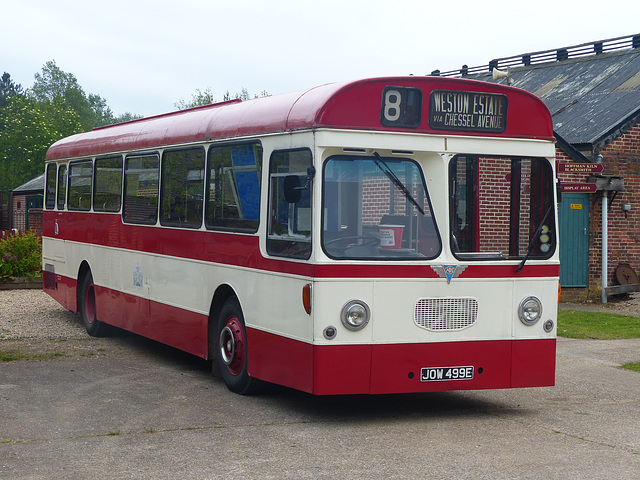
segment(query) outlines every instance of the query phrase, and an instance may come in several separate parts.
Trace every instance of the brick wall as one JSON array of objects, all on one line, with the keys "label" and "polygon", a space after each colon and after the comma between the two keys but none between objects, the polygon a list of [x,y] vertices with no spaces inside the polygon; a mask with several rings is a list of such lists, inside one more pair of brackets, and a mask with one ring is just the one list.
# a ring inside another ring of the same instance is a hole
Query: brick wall
[{"label": "brick wall", "polygon": [[[640,276],[640,123],[635,126],[599,152],[603,157],[602,162],[604,166],[603,175],[621,176],[624,180],[624,191],[620,191],[611,203],[612,192],[609,192],[608,229],[608,284],[615,284],[615,269],[621,263],[628,263]],[[562,300],[588,300],[601,301],[601,273],[602,224],[601,195],[598,193],[590,195],[589,275],[589,287],[580,289],[563,289]],[[562,182],[581,183],[587,180],[585,175],[561,173],[557,174]],[[557,151],[557,160],[562,161],[571,161],[562,151]],[[631,205],[631,210],[625,213],[622,209],[623,204]]]}]

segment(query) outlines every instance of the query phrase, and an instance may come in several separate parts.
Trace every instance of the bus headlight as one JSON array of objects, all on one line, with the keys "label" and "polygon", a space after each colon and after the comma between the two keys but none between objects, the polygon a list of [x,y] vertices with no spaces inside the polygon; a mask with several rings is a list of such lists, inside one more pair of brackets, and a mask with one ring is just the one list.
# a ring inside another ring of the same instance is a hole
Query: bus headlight
[{"label": "bus headlight", "polygon": [[370,317],[370,310],[368,306],[365,302],[357,300],[352,300],[345,304],[341,313],[341,321],[346,328],[350,330],[360,330],[366,326]]},{"label": "bus headlight", "polygon": [[540,319],[542,312],[542,305],[539,299],[533,296],[531,296],[522,300],[519,306],[518,312],[520,320],[524,324],[529,326],[533,325]]}]

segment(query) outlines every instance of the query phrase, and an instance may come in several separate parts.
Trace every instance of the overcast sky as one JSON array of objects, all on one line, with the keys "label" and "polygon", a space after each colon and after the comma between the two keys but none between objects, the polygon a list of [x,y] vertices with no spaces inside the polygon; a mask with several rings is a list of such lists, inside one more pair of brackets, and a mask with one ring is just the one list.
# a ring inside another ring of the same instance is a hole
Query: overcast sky
[{"label": "overcast sky", "polygon": [[74,75],[87,94],[99,94],[117,115],[127,112],[147,116],[175,110],[175,102],[190,99],[197,89],[211,88],[219,102],[227,90],[233,95],[244,87],[252,94],[292,92],[331,82],[386,75],[425,75],[438,68],[443,71],[487,64],[492,59],[640,33],[640,0],[624,0],[615,2],[548,0],[527,1],[429,0],[229,0],[110,0],[106,2],[68,0],[2,0],[0,23],[3,45],[0,51],[0,74],[7,71],[15,82],[28,89],[46,62],[54,59],[59,68]]}]

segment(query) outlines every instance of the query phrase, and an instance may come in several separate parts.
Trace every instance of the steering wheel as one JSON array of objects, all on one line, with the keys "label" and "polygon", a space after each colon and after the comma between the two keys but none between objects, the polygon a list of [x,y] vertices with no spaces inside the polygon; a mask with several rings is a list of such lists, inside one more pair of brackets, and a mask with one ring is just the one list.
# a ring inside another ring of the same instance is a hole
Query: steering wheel
[{"label": "steering wheel", "polygon": [[[350,248],[357,247],[371,247],[376,246],[380,244],[380,238],[372,235],[356,235],[354,236],[350,236],[338,238],[325,242],[325,246],[333,249],[340,250],[346,250]],[[342,242],[351,242],[345,246],[336,246]],[[361,243],[354,243],[360,240],[364,241]]]}]

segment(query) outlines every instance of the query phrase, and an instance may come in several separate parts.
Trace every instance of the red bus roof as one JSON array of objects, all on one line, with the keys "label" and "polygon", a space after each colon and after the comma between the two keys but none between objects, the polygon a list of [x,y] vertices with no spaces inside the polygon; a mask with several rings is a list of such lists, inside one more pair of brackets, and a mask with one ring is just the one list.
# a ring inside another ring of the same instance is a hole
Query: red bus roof
[{"label": "red bus roof", "polygon": [[[388,77],[329,84],[299,92],[259,98],[253,100],[224,102],[95,129],[91,132],[74,135],[58,141],[49,148],[46,159],[50,160],[153,148],[196,142],[326,127],[333,128],[378,131],[398,131],[437,134],[493,136],[497,137],[554,139],[550,112],[541,100],[526,91],[497,84],[469,80],[434,77]],[[429,115],[424,113],[416,125],[409,127],[388,127],[381,123],[381,106],[384,90],[390,86],[418,89],[422,92],[422,112],[428,112],[433,92],[479,92],[506,97],[508,104],[505,128],[499,133],[437,127],[432,127]]]}]

